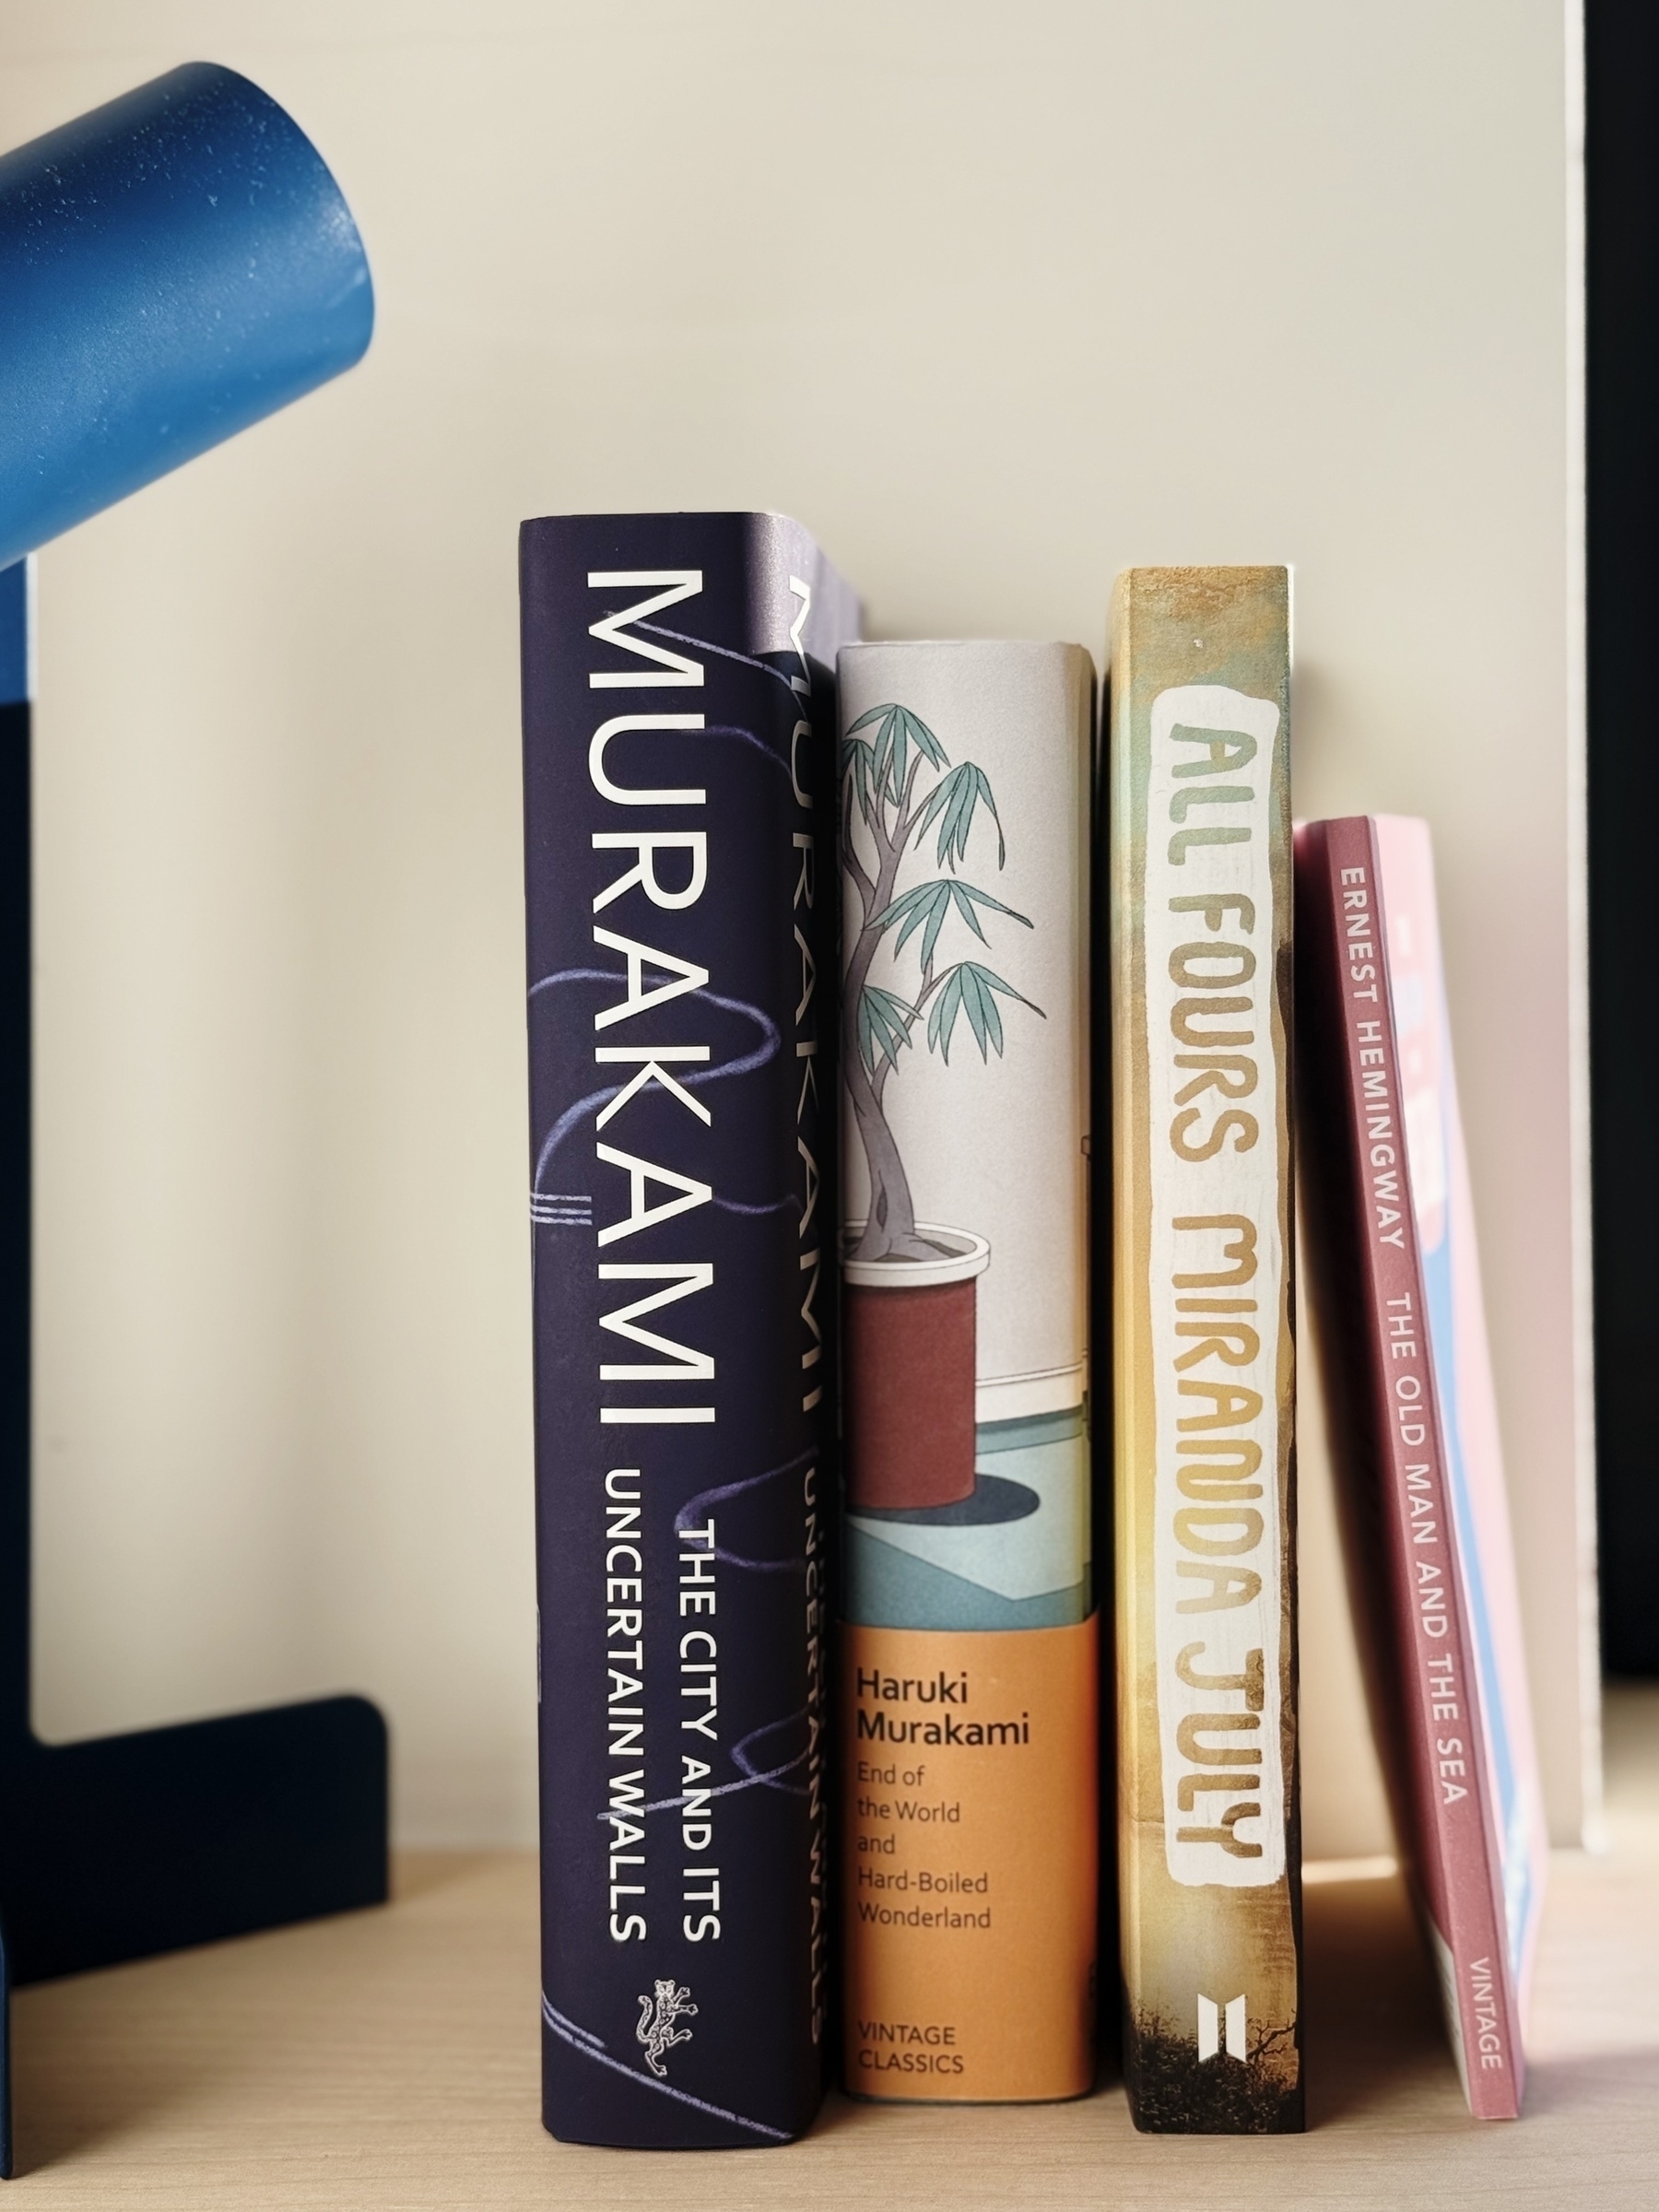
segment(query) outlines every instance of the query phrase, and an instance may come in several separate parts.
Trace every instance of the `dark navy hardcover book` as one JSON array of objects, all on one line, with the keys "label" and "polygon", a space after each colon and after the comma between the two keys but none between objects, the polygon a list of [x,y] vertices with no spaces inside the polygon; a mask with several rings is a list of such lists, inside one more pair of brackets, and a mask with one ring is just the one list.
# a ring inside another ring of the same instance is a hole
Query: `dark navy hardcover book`
[{"label": "dark navy hardcover book", "polygon": [[521,536],[540,1674],[544,2122],[561,2139],[649,2148],[748,2147],[793,2139],[810,2124],[822,2094],[830,1993],[826,1569],[834,1480],[836,833],[832,675],[838,647],[856,633],[857,603],[804,531],[782,516],[733,513],[546,518],[524,524]]}]

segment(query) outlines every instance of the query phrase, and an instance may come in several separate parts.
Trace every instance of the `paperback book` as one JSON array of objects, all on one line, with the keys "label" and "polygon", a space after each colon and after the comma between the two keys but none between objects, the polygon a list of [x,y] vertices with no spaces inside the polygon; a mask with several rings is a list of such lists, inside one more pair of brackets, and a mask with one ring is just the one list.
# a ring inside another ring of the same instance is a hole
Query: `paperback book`
[{"label": "paperback book", "polygon": [[1093,667],[1078,646],[988,641],[854,645],[841,653],[843,909],[845,1615],[841,1706],[845,2077],[855,2093],[891,2100],[1018,2100],[1077,2096],[1093,2080],[1097,1823],[1097,1638],[1091,1567],[1087,1311],[1088,858]]},{"label": "paperback book", "polygon": [[1517,2117],[1524,2088],[1524,2017],[1547,1862],[1500,1442],[1441,960],[1430,840],[1423,821],[1380,816],[1310,823],[1298,830],[1299,1081],[1305,1106],[1309,1253],[1353,1591],[1366,1658],[1369,1697],[1404,1859],[1440,1979],[1450,2037],[1470,2110],[1480,2118]]},{"label": "paperback book", "polygon": [[1119,1875],[1126,2086],[1136,2127],[1156,2132],[1277,2133],[1302,2126],[1295,1618],[1292,1140],[1288,1092],[1291,898],[1288,794],[1289,578],[1284,568],[1133,569],[1118,582],[1112,628],[1110,803],[1112,934],[1113,1381],[1116,1436]]},{"label": "paperback book", "polygon": [[857,631],[855,601],[802,529],[775,514],[551,517],[524,525],[522,560],[541,1758],[544,2118],[566,2140],[660,2148],[778,2144],[806,2129],[820,2100],[831,1988],[827,1843],[827,1556],[833,1517],[835,972],[834,656]]}]

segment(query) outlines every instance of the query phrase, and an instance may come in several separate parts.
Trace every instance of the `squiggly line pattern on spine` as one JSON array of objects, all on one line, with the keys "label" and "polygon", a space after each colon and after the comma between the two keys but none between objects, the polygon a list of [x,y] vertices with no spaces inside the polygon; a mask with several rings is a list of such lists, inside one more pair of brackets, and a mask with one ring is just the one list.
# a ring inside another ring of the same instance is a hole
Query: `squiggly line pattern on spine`
[{"label": "squiggly line pattern on spine", "polygon": [[[753,1051],[735,1059],[683,1075],[678,1079],[689,1089],[756,1071],[776,1056],[780,1043],[779,1029],[760,1008],[702,987],[685,994],[756,1022],[765,1041]],[[582,1121],[617,1095],[625,1086],[621,1080],[593,1091],[565,1110],[542,1145],[533,1178],[533,1194],[540,1192],[542,1179],[558,1147]],[[627,979],[618,971],[576,967],[541,978],[530,988],[530,997],[564,984],[586,982],[620,985]],[[713,1202],[730,1211],[773,1212],[795,1201],[786,1200],[758,1206],[717,1199]]]},{"label": "squiggly line pattern on spine", "polygon": [[[736,1741],[730,1754],[735,1764],[738,1765],[744,1777],[738,1781],[716,1785],[705,1794],[712,1798],[733,1794],[759,1786],[777,1788],[783,1794],[806,1796],[805,1788],[783,1783],[781,1779],[801,1766],[808,1756],[806,1747],[775,1766],[760,1770],[752,1764],[748,1747],[759,1738],[795,1725],[806,1718],[806,1709],[803,1707],[782,1718],[762,1724]],[[683,1794],[647,1803],[641,1808],[646,1813],[682,1809],[687,1800]],[[609,1809],[594,1816],[602,1824],[610,1820]]]},{"label": "squiggly line pattern on spine", "polygon": [[642,621],[634,626],[640,629],[733,661],[759,672],[783,686],[798,704],[802,695],[795,691],[793,676],[755,656],[672,629],[664,626]]},{"label": "squiggly line pattern on spine", "polygon": [[788,2142],[788,2133],[733,2112],[676,2088],[615,2058],[605,2048],[601,2040],[557,2011],[544,1992],[542,1997],[542,2018],[547,2027],[578,2053],[621,2074],[640,2085],[722,2121],[747,2129],[770,2141]]},{"label": "squiggly line pattern on spine", "polygon": [[[675,1522],[676,1535],[693,1525],[700,1512],[706,1518],[712,1509],[758,1488],[805,1468],[819,1456],[815,1449],[808,1449],[786,1463],[759,1474],[710,1488],[693,1496],[677,1510]],[[805,1559],[756,1559],[715,1547],[714,1558],[741,1571],[767,1573],[788,1572],[805,1573]]]}]

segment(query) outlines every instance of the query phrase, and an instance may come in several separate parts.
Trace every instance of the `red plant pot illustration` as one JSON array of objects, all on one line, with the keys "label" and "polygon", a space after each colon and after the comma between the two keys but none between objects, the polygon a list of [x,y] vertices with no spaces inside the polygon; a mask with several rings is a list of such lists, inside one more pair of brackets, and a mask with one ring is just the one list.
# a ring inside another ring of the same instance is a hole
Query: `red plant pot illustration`
[{"label": "red plant pot illustration", "polygon": [[975,1482],[975,1280],[990,1264],[990,1245],[971,1232],[917,1222],[917,1234],[939,1249],[937,1258],[848,1259],[844,1265],[844,1418],[848,1503],[853,1511],[917,1509],[951,1504],[971,1496]]}]

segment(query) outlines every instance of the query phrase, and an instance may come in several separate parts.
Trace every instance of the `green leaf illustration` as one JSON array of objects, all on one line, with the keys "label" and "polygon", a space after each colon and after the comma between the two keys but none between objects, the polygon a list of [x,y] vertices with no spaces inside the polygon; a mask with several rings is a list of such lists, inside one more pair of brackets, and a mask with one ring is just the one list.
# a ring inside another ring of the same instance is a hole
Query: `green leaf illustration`
[{"label": "green leaf illustration", "polygon": [[940,932],[953,907],[982,944],[988,942],[975,908],[985,907],[1031,928],[1030,919],[974,886],[951,878],[936,878],[904,892],[874,919],[874,926],[883,929],[900,924],[900,933],[894,947],[895,957],[901,953],[908,939],[920,928],[924,931],[920,959],[924,971],[930,970]]},{"label": "green leaf illustration", "polygon": [[[1006,1052],[1004,998],[1046,1018],[1041,1008],[977,959],[959,959],[934,972],[944,929],[954,915],[982,947],[989,947],[988,916],[994,914],[1032,930],[1032,920],[959,876],[982,809],[996,829],[998,870],[1007,861],[1004,827],[990,780],[979,764],[966,759],[953,767],[935,733],[912,711],[890,700],[860,714],[844,732],[840,755],[841,807],[849,831],[854,802],[875,852],[871,865],[856,852],[846,863],[858,892],[859,924],[849,964],[864,977],[884,941],[895,964],[912,949],[921,968],[913,1001],[866,981],[858,990],[848,1046],[850,1067],[861,1066],[868,1084],[858,1124],[872,1185],[866,1237],[874,1253],[912,1251],[912,1194],[894,1131],[887,1124],[883,1100],[886,1084],[925,1015],[927,1048],[947,1063],[963,1017],[983,1064]],[[929,841],[935,844],[938,877],[900,889],[902,877],[913,860],[922,864]]]},{"label": "green leaf illustration", "polygon": [[949,885],[941,879],[918,886],[893,900],[876,919],[876,926],[884,929],[898,924],[900,930],[893,950],[896,957],[902,952],[909,938],[920,928],[924,930],[921,958],[924,969],[930,966],[933,949],[950,907]]},{"label": "green leaf illustration", "polygon": [[937,770],[949,766],[947,754],[933,732],[920,719],[901,705],[890,703],[870,709],[849,727],[848,737],[871,725],[877,725],[873,749],[872,774],[877,794],[899,800],[903,792],[912,744]]},{"label": "green leaf illustration", "polygon": [[948,767],[948,759],[940,742],[927,725],[907,709],[900,708],[900,712],[905,728],[911,739],[935,771]]},{"label": "green leaf illustration", "polygon": [[870,796],[874,775],[874,750],[869,741],[848,736],[842,740],[841,750],[841,770],[843,781],[850,771],[853,779],[855,794],[861,814],[867,822],[870,817]]},{"label": "green leaf illustration", "polygon": [[947,1065],[949,1047],[959,1015],[965,1014],[983,1060],[988,1062],[989,1049],[994,1046],[1000,1057],[1004,1050],[1004,1030],[995,994],[999,993],[1018,1001],[1045,1019],[1044,1011],[994,972],[972,961],[961,961],[947,971],[937,990],[929,1012],[926,1036],[929,1050],[937,1050]]},{"label": "green leaf illustration", "polygon": [[866,1073],[874,1077],[877,1053],[886,1064],[895,1064],[900,1051],[910,1042],[910,1027],[918,1018],[918,1010],[892,993],[867,983],[861,992],[857,1019],[858,1047]]},{"label": "green leaf illustration", "polygon": [[995,822],[998,839],[998,867],[1006,864],[1006,845],[1002,824],[989,781],[978,765],[964,761],[944,777],[930,794],[916,826],[916,842],[935,819],[940,821],[936,854],[937,865],[949,865],[954,870],[965,857],[976,806],[983,804]]}]

